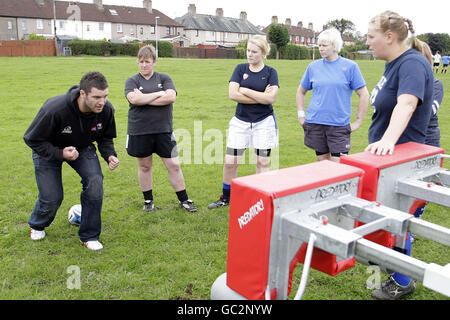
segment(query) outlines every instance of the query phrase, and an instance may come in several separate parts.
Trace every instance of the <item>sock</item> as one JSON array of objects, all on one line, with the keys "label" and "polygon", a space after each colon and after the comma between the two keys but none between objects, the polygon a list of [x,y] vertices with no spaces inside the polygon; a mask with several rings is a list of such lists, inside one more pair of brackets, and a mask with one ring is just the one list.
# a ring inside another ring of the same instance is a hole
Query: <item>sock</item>
[{"label": "sock", "polygon": [[424,212],[425,208],[425,207],[426,206],[417,208],[414,214],[415,219],[416,218],[419,218],[420,219]]},{"label": "sock", "polygon": [[176,192],[177,197],[180,202],[183,202],[189,199],[185,188],[184,190],[183,190]]},{"label": "sock", "polygon": [[152,189],[149,190],[144,192],[143,191],[144,200],[147,201],[152,201],[153,199]]},{"label": "sock", "polygon": [[[407,276],[397,272],[393,274],[392,277],[400,286],[408,286],[410,282],[411,279]],[[409,257],[411,254],[411,239],[410,234],[408,234],[407,239],[405,243],[405,248],[407,251],[407,253],[406,253]]]},{"label": "sock", "polygon": [[231,185],[224,183],[223,184],[223,198],[228,201],[230,200]]}]

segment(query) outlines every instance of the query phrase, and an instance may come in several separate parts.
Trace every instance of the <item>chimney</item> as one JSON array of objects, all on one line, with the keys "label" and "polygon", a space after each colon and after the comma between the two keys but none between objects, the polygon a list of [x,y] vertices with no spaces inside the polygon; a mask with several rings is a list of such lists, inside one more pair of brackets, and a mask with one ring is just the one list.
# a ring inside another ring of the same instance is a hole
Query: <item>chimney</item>
[{"label": "chimney", "polygon": [[240,20],[242,20],[246,21],[247,19],[247,13],[245,11],[241,11],[240,16]]},{"label": "chimney", "polygon": [[147,11],[148,13],[152,14],[152,0],[144,0],[143,2],[143,6]]},{"label": "chimney", "polygon": [[308,29],[313,30],[313,23],[309,23],[308,25]]},{"label": "chimney", "polygon": [[301,21],[299,21],[297,25],[297,27],[302,28],[303,28],[303,22]]},{"label": "chimney", "polygon": [[223,8],[217,8],[216,11],[216,16],[219,17],[223,17],[224,15],[224,13]]},{"label": "chimney", "polygon": [[195,4],[189,4],[188,11],[189,14],[194,15],[196,14],[196,8]]},{"label": "chimney", "polygon": [[276,16],[272,16],[272,23],[270,24],[278,24],[278,17]]},{"label": "chimney", "polygon": [[97,6],[98,10],[103,11],[104,9],[103,5],[102,0],[95,0],[93,1],[96,6]]},{"label": "chimney", "polygon": [[289,27],[291,26],[291,19],[289,18],[288,17],[285,21],[285,25]]}]

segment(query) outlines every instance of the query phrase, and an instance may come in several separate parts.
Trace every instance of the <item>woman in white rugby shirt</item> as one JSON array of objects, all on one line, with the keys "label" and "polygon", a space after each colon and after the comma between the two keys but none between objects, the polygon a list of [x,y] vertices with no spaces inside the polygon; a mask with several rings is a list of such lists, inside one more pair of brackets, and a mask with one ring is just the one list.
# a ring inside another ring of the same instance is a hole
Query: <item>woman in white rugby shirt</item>
[{"label": "woman in white rugby shirt", "polygon": [[271,149],[275,148],[278,144],[278,131],[272,103],[273,104],[277,98],[279,87],[277,70],[264,64],[264,60],[270,49],[264,36],[255,36],[248,40],[247,51],[247,57],[248,63],[240,64],[235,68],[229,83],[229,98],[237,103],[236,113],[229,123],[229,130],[223,175],[222,195],[220,199],[210,204],[208,208],[213,209],[229,205],[230,200],[231,180],[237,176],[237,171],[240,159],[247,148],[254,148],[256,155],[256,173],[261,173],[269,170],[270,156]]}]

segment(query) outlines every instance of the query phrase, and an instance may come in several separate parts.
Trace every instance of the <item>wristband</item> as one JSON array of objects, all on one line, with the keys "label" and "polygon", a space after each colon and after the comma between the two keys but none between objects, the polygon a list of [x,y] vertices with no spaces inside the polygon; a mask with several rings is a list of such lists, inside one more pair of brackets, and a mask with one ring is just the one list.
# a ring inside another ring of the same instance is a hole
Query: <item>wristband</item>
[{"label": "wristband", "polygon": [[302,118],[303,117],[304,119],[305,115],[305,111],[303,110],[298,110],[298,118]]}]

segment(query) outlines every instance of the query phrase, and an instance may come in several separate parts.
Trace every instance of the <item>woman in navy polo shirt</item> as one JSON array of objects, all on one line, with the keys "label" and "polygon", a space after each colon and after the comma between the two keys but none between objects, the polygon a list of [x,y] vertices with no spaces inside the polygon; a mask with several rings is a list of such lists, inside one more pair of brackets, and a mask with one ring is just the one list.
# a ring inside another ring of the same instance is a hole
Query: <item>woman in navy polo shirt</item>
[{"label": "woman in navy polo shirt", "polygon": [[277,70],[264,64],[264,60],[270,49],[266,39],[262,36],[255,36],[248,40],[247,51],[247,57],[248,63],[240,64],[236,67],[229,82],[229,96],[231,100],[237,102],[236,113],[229,123],[229,129],[223,176],[222,195],[218,200],[210,204],[208,208],[213,209],[229,205],[230,198],[231,180],[237,176],[237,171],[240,159],[247,148],[254,148],[256,155],[256,173],[261,173],[269,170],[270,154],[272,149],[278,145],[278,130],[272,104],[274,103],[277,97],[279,87]]},{"label": "woman in navy polo shirt", "polygon": [[[422,47],[415,37],[412,22],[391,11],[387,11],[376,16],[370,21],[367,38],[367,44],[373,52],[375,58],[386,61],[385,72],[372,92],[371,103],[374,109],[371,125],[369,129],[369,146],[365,149],[373,154],[384,156],[394,153],[395,145],[408,142],[415,142],[424,144],[432,110],[434,76],[428,60],[421,54]],[[381,288],[373,291],[372,296],[378,299],[397,299],[412,293],[415,289],[414,281],[405,275],[395,273],[381,284]],[[406,254],[411,255],[411,245],[410,236],[408,236],[405,244]],[[409,30],[413,34],[410,47],[406,42]]]}]

